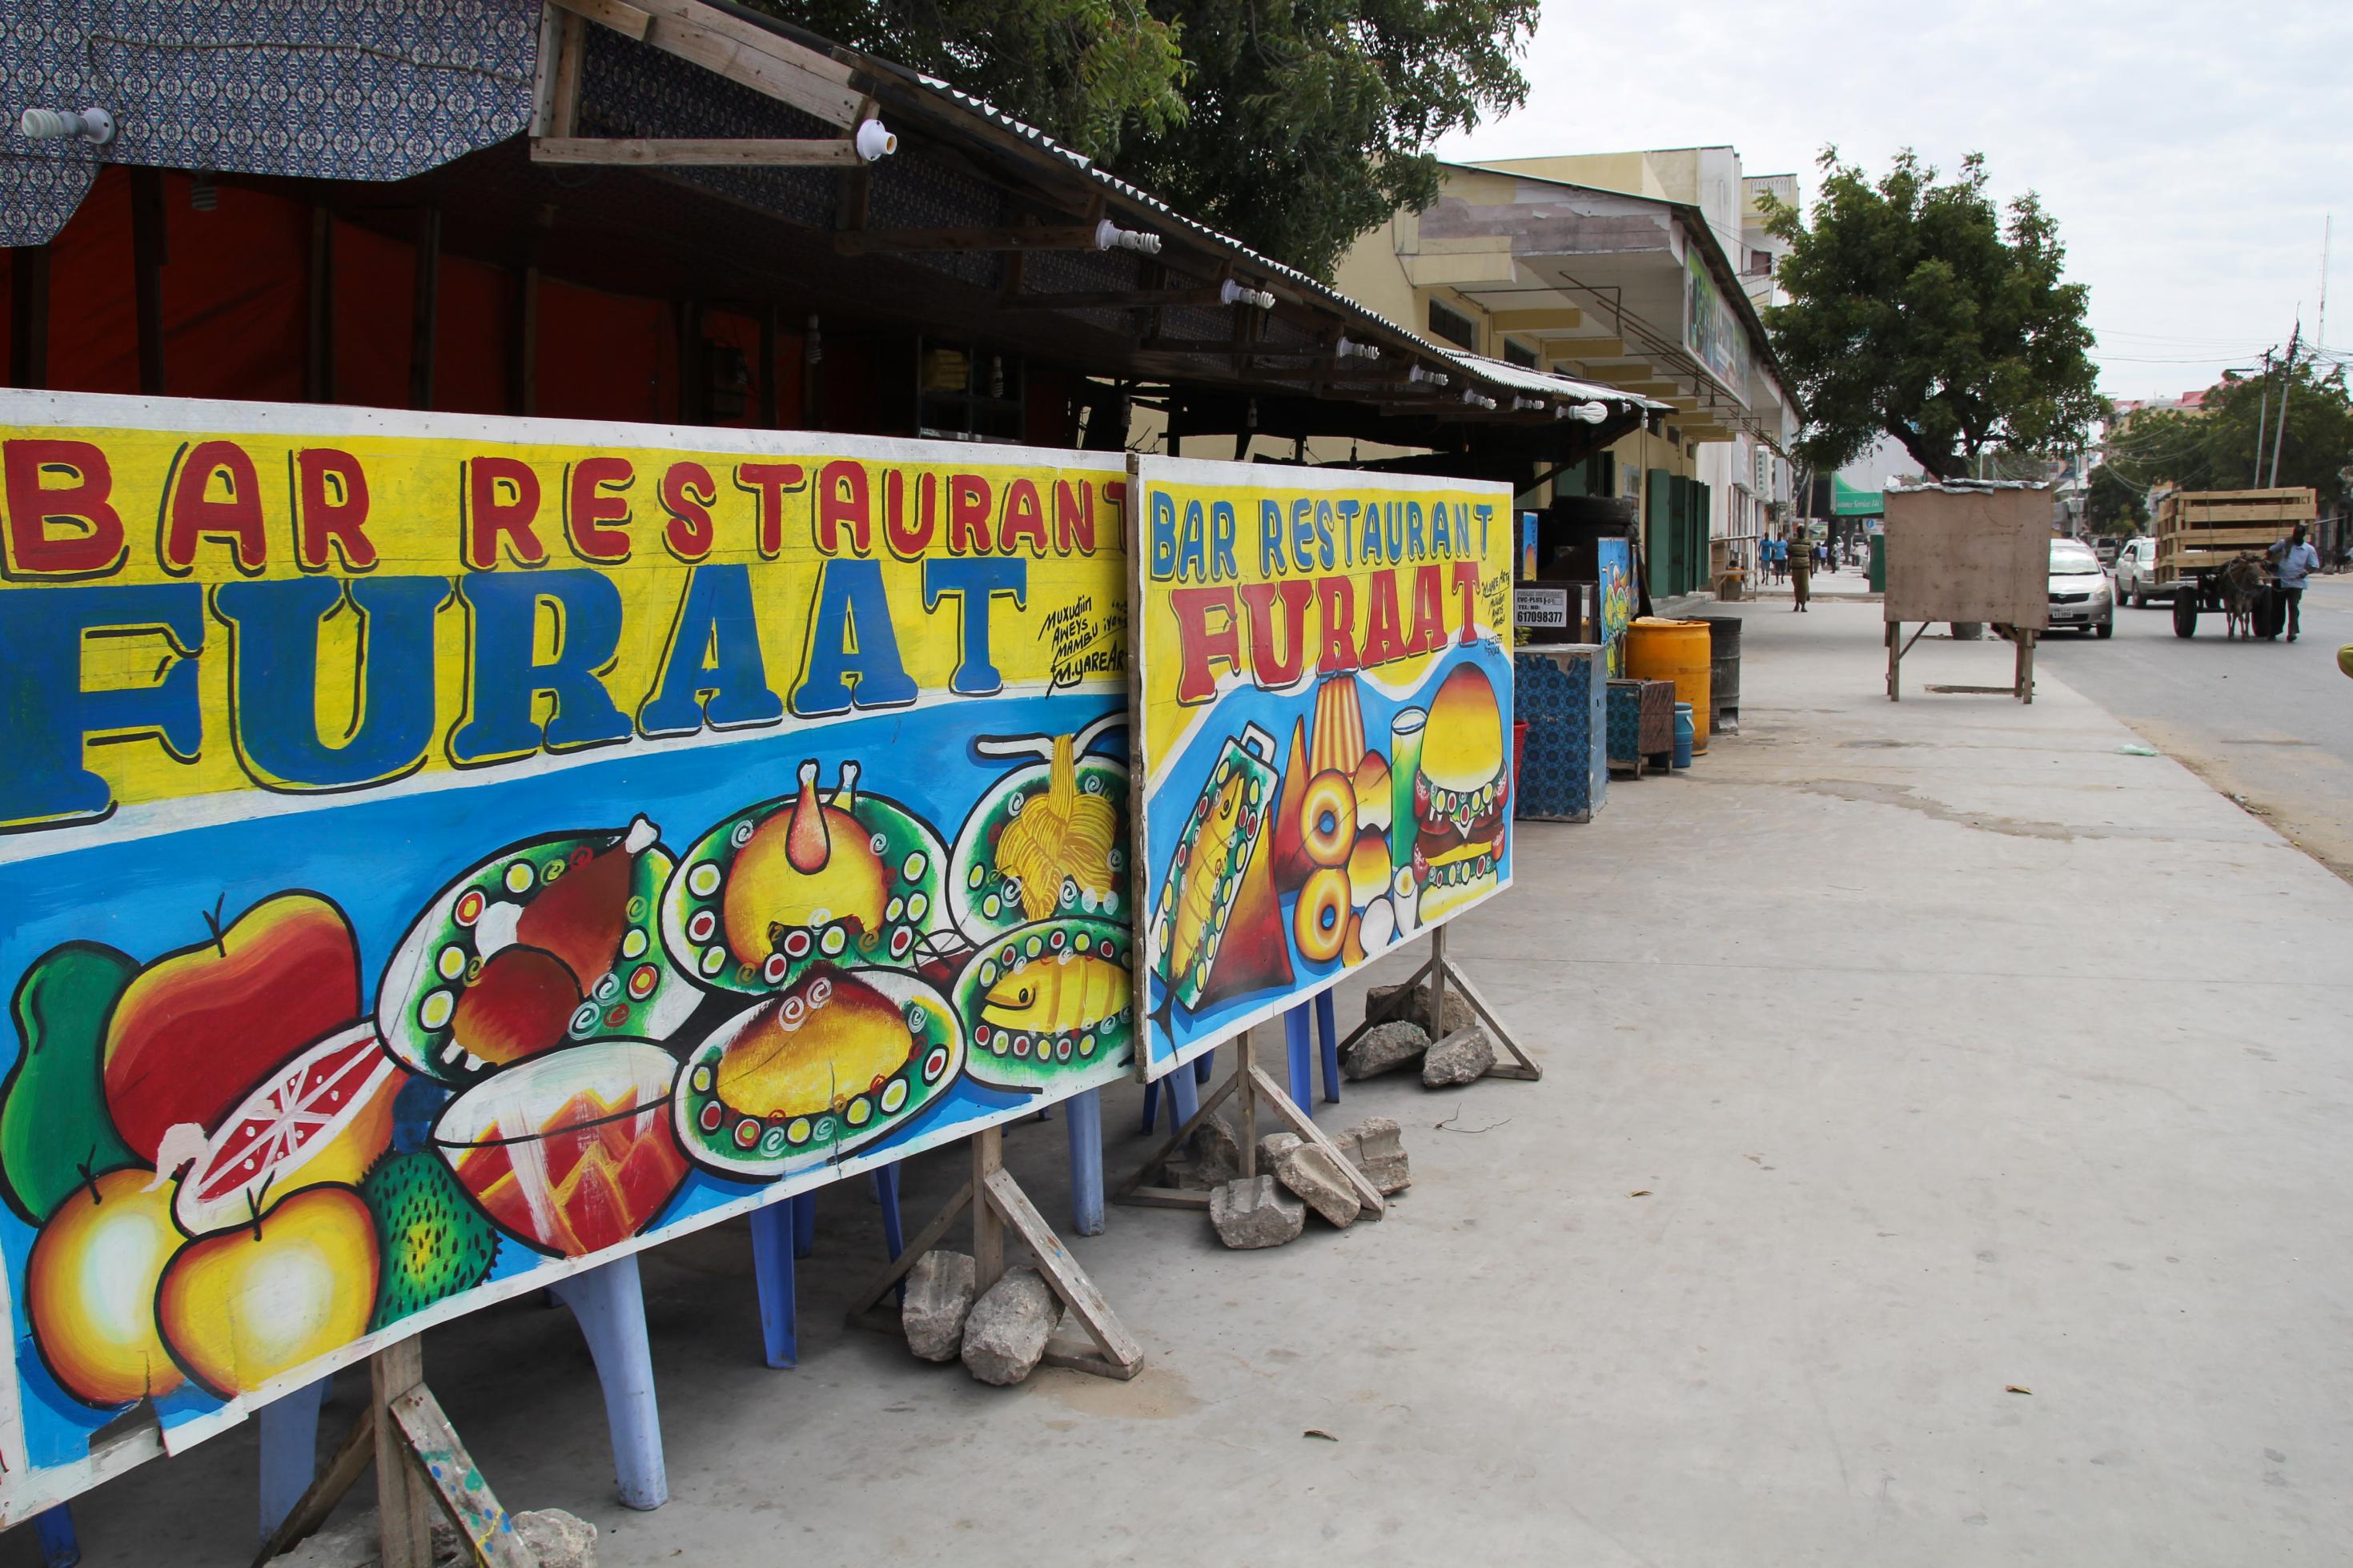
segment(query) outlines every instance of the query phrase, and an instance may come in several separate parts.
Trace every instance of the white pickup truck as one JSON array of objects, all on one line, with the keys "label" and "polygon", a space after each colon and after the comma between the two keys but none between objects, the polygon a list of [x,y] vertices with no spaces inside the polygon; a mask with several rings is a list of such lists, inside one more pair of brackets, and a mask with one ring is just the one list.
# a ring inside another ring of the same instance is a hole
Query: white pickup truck
[{"label": "white pickup truck", "polygon": [[2157,574],[2157,541],[2143,535],[2126,542],[2116,557],[2113,568],[2116,599],[2127,605],[2138,607],[2157,599],[2170,599],[2181,587],[2179,582],[2159,582]]}]

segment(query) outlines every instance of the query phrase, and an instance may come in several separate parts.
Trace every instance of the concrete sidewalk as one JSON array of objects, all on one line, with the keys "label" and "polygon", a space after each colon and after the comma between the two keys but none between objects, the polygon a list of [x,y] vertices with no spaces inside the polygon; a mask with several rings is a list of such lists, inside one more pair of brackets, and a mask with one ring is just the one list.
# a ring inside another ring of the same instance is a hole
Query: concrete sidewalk
[{"label": "concrete sidewalk", "polygon": [[[1491,1081],[1443,1096],[1396,1077],[1349,1088],[1326,1126],[1387,1113],[1404,1124],[1416,1182],[1386,1221],[1260,1253],[1223,1252],[1199,1215],[1114,1207],[1108,1234],[1074,1248],[1149,1352],[1149,1370],[1124,1386],[1057,1371],[1002,1392],[837,1325],[850,1288],[881,1257],[875,1210],[857,1190],[823,1196],[818,1256],[803,1266],[801,1369],[761,1367],[746,1238],[730,1226],[651,1254],[645,1273],[674,1502],[643,1516],[614,1505],[596,1384],[567,1314],[517,1304],[428,1334],[427,1373],[504,1501],[595,1518],[605,1564],[1469,1562],[1594,1564],[2337,1563],[2351,1557],[2353,1178],[2346,1154],[2353,1053],[2344,1021],[2353,890],[2166,758],[2124,754],[2134,735],[2046,673],[2035,704],[1926,689],[2007,680],[2009,645],[1924,640],[1906,660],[1907,700],[1884,701],[1877,608],[1825,603],[1808,617],[1748,605],[1742,728],[1683,774],[1614,784],[1594,824],[1521,827],[1517,890],[1457,925],[1456,951],[1548,1069],[1541,1084]],[[237,1434],[106,1487],[80,1511],[91,1564],[237,1563],[251,1549],[253,1441]],[[1010,1136],[1008,1159],[1051,1220],[1066,1215],[1060,1120]],[[1143,1155],[1131,1089],[1105,1106],[1114,1179]],[[909,1177],[911,1228],[958,1179],[955,1159],[931,1157]],[[355,1406],[346,1385],[322,1425],[330,1441]]]}]

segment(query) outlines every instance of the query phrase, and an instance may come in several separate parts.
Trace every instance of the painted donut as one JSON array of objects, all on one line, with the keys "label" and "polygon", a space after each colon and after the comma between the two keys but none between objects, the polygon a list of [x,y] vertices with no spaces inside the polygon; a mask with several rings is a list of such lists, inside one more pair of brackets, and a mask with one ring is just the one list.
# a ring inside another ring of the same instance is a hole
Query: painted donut
[{"label": "painted donut", "polygon": [[[1348,778],[1336,770],[1325,770],[1315,774],[1307,784],[1300,807],[1300,831],[1303,848],[1314,865],[1324,868],[1345,867],[1354,845],[1356,801]],[[1342,898],[1345,905],[1346,890],[1345,876],[1342,879]]]},{"label": "painted donut", "polygon": [[1293,926],[1296,943],[1303,957],[1314,963],[1328,963],[1341,954],[1348,934],[1351,913],[1348,901],[1349,886],[1345,872],[1323,867],[1310,874],[1295,904]]}]

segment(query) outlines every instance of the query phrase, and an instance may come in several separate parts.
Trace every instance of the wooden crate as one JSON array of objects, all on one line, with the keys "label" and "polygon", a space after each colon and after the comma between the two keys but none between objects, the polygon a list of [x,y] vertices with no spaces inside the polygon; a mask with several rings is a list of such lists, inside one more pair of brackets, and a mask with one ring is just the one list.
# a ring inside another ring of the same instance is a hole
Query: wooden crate
[{"label": "wooden crate", "polygon": [[2195,571],[2220,568],[2242,551],[2263,552],[2289,535],[2295,523],[2310,523],[2317,514],[2317,493],[2310,488],[2199,492],[2177,491],[2161,499],[2154,528],[2157,543],[2157,575],[2161,582]]}]

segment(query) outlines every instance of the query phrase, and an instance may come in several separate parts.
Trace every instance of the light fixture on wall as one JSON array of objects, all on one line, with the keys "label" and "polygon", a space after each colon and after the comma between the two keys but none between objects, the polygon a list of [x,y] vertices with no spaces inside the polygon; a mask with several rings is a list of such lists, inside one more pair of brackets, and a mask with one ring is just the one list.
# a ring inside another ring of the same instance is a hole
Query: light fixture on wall
[{"label": "light fixture on wall", "polygon": [[868,119],[860,123],[854,134],[854,147],[859,156],[867,163],[874,163],[885,156],[894,154],[898,149],[898,138],[878,119]]},{"label": "light fixture on wall", "polygon": [[1229,278],[1221,282],[1219,294],[1220,303],[1229,306],[1246,304],[1263,310],[1271,310],[1276,303],[1275,296],[1270,291],[1250,289]]},{"label": "light fixture on wall", "polygon": [[1556,417],[1574,419],[1593,425],[1602,424],[1610,416],[1608,405],[1599,401],[1557,405],[1555,410]]},{"label": "light fixture on wall", "polygon": [[93,106],[75,112],[37,107],[25,109],[17,127],[21,135],[32,141],[87,140],[100,146],[111,142],[116,133],[115,121],[109,111]]},{"label": "light fixture on wall", "polygon": [[1338,340],[1335,347],[1335,357],[1344,360],[1353,357],[1373,362],[1380,357],[1380,350],[1377,345],[1356,342],[1344,334]]},{"label": "light fixture on wall", "polygon": [[1156,256],[1161,250],[1164,237],[1157,234],[1119,227],[1108,219],[1099,220],[1094,232],[1094,248],[1103,251],[1124,249],[1149,256]]}]

